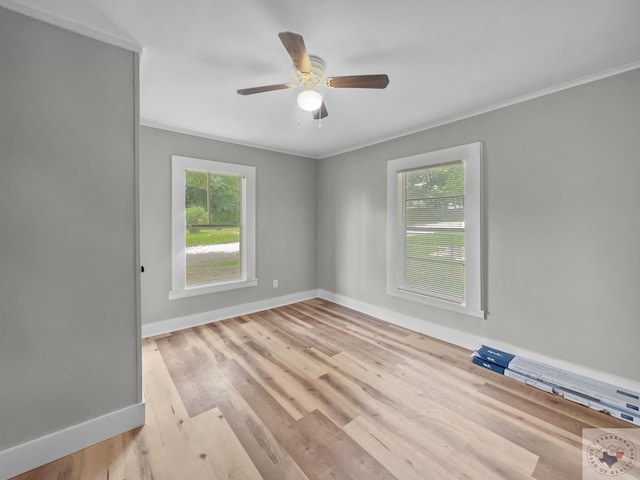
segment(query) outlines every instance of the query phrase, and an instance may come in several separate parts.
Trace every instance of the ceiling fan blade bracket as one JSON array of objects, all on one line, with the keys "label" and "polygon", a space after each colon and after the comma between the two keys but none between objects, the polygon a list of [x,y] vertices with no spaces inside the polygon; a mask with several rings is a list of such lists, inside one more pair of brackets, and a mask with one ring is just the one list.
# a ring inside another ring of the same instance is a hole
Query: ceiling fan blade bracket
[{"label": "ceiling fan blade bracket", "polygon": [[314,55],[310,55],[311,72],[307,73],[296,71],[296,76],[297,80],[300,85],[307,86],[324,85],[323,81],[325,68],[325,62],[320,58]]}]

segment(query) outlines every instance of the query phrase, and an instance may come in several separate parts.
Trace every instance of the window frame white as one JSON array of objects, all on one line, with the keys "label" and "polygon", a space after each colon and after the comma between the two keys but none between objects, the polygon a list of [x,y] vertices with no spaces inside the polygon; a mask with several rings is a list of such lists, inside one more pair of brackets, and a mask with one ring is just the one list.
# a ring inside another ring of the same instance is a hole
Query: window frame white
[{"label": "window frame white", "polygon": [[[483,308],[483,253],[482,240],[483,236],[482,207],[482,141],[392,160],[387,162],[387,272],[386,293],[393,296],[484,319],[485,315]],[[465,225],[464,229],[465,241],[465,274],[464,302],[458,303],[402,290],[398,285],[398,266],[403,249],[400,244],[398,207],[403,193],[398,185],[398,174],[405,171],[452,163],[460,160],[464,163]]]},{"label": "window frame white", "polygon": [[[256,167],[176,155],[172,155],[172,181],[171,185],[172,225],[172,283],[169,295],[170,300],[220,292],[249,287],[256,286],[258,282],[256,276]],[[186,170],[204,171],[217,174],[236,175],[242,177],[241,194],[240,245],[240,262],[242,270],[240,278],[216,283],[187,287],[186,282],[186,254],[185,250],[186,218],[185,199]]]}]

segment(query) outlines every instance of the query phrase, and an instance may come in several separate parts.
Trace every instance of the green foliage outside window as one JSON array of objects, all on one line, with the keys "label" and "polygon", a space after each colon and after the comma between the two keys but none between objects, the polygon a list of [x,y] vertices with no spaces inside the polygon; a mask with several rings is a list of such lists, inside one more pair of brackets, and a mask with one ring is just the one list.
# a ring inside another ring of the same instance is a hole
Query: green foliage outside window
[{"label": "green foliage outside window", "polygon": [[240,243],[240,217],[242,176],[234,175],[226,175],[203,171],[186,171],[185,189],[185,214],[187,227],[185,241],[186,251],[186,286],[192,286],[237,278],[241,275],[239,248],[235,249],[191,251],[191,247],[219,246],[226,244]]},{"label": "green foliage outside window", "polygon": [[424,168],[406,172],[405,178],[406,184],[406,199],[428,198],[451,197],[464,197],[464,164],[459,162],[446,165],[441,165],[435,168]]},{"label": "green foliage outside window", "polygon": [[[186,194],[187,224],[224,225],[238,225],[240,221],[240,199],[241,177],[233,175],[224,175],[208,172],[186,171]],[[196,207],[201,208],[204,212],[204,221],[200,222],[199,211]],[[190,210],[193,218],[196,222],[191,222],[189,215]]]}]

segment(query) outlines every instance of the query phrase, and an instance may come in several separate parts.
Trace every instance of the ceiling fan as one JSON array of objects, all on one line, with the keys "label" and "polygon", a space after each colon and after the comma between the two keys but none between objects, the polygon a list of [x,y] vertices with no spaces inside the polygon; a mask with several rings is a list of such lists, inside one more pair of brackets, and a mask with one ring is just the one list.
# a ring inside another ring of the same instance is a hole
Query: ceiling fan
[{"label": "ceiling fan", "polygon": [[385,89],[389,82],[387,74],[360,75],[333,77],[324,78],[325,63],[321,58],[308,54],[302,36],[292,32],[282,32],[278,35],[292,60],[295,68],[296,82],[269,85],[236,90],[239,95],[248,95],[265,92],[299,87],[303,89],[297,97],[298,104],[301,109],[312,112],[314,119],[321,119],[327,117],[328,113],[321,94],[316,88],[320,85],[331,88],[362,88]]}]

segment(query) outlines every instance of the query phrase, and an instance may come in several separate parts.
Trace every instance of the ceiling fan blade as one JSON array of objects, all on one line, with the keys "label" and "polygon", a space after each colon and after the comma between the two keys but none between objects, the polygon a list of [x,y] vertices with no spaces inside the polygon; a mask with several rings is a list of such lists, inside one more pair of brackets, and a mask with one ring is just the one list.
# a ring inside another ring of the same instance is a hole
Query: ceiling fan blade
[{"label": "ceiling fan blade", "polygon": [[328,116],[328,113],[325,105],[324,102],[320,105],[322,106],[317,110],[313,112],[313,118],[317,120],[324,118]]},{"label": "ceiling fan blade", "polygon": [[237,90],[237,93],[241,95],[249,95],[253,94],[266,92],[271,91],[292,88],[296,86],[287,82],[282,84],[278,84],[263,86],[241,89]]},{"label": "ceiling fan blade", "polygon": [[385,74],[376,74],[372,75],[358,75],[350,76],[330,77],[325,80],[325,85],[334,88],[363,88],[384,89],[389,83],[389,77]]},{"label": "ceiling fan blade", "polygon": [[303,38],[301,35],[291,32],[282,32],[278,35],[293,62],[295,67],[299,72],[308,74],[311,73],[311,64],[304,42]]}]

